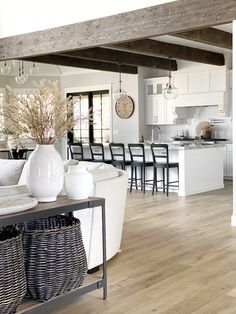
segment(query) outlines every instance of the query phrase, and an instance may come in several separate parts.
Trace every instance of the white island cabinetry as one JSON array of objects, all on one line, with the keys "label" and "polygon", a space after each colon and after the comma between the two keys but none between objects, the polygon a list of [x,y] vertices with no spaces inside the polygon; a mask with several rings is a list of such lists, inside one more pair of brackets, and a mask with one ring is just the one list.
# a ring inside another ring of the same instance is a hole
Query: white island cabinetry
[{"label": "white island cabinetry", "polygon": [[[224,187],[224,162],[225,148],[224,144],[212,144],[208,145],[195,145],[189,146],[169,145],[169,158],[170,162],[179,162],[179,188],[170,188],[170,192],[177,192],[179,196],[186,196],[193,195],[213,190],[219,189]],[[170,181],[176,181],[178,177],[176,169],[170,169]],[[146,152],[147,160],[152,160],[150,147],[146,146]],[[162,173],[158,170],[158,179],[162,179]],[[148,174],[148,179],[152,179],[152,174],[150,170]]]},{"label": "white island cabinetry", "polygon": [[224,169],[224,175],[226,179],[232,179],[233,175],[233,144],[226,144],[225,152]]},{"label": "white island cabinetry", "polygon": [[224,157],[225,151],[224,145],[218,144],[220,145],[212,145],[200,147],[195,149],[181,149],[178,151],[179,171],[179,186],[178,195],[183,196],[192,195],[213,190],[219,189],[224,187],[224,175],[223,171],[224,163]]}]

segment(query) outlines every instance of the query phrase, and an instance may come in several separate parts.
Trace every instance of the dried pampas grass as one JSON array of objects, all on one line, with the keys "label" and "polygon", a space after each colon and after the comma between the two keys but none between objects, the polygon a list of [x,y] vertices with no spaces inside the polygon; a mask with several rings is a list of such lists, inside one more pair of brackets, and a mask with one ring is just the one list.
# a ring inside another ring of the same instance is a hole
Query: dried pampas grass
[{"label": "dried pampas grass", "polygon": [[9,96],[9,102],[4,105],[3,112],[1,113],[4,117],[5,122],[10,130],[18,137],[27,137],[39,144],[53,144],[58,139],[64,136],[67,132],[71,130],[76,123],[78,123],[78,117],[76,120],[73,115],[73,101],[70,97],[61,102],[61,94],[57,82],[47,81],[45,80],[41,82],[36,91],[32,92],[28,91],[26,96],[19,96],[7,85],[7,89]]}]

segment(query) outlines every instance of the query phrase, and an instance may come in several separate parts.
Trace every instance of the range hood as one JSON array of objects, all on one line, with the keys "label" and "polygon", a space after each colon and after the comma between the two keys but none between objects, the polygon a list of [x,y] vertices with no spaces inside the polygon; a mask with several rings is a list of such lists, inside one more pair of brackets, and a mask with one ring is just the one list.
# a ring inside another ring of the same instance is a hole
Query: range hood
[{"label": "range hood", "polygon": [[214,106],[218,106],[219,111],[227,115],[228,111],[228,98],[226,92],[209,92],[207,93],[203,93],[183,94],[179,95],[172,103],[172,106],[177,107],[189,107]]}]

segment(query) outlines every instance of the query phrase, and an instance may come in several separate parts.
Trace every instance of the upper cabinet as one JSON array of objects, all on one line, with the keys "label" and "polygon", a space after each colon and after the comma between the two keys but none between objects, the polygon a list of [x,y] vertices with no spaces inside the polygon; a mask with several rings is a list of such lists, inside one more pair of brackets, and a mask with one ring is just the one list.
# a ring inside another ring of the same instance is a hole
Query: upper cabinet
[{"label": "upper cabinet", "polygon": [[209,74],[209,79],[210,85],[209,87],[210,91],[215,92],[221,91],[223,92],[227,91],[227,74],[225,68],[224,70],[210,71]]},{"label": "upper cabinet", "polygon": [[176,72],[172,74],[172,78],[174,86],[179,88],[178,89],[180,94],[187,94],[188,92],[188,75],[187,77],[186,73],[180,73]]},{"label": "upper cabinet", "polygon": [[227,73],[226,68],[221,69],[208,71],[190,72],[181,73],[175,72],[172,75],[174,85],[179,89],[179,95],[176,99],[172,101],[172,105],[176,107],[206,106],[218,106],[219,109],[223,114],[228,115],[229,101],[229,93]]},{"label": "upper cabinet", "polygon": [[209,72],[192,72],[194,73],[189,73],[187,74],[188,80],[188,93],[192,94],[193,93],[202,93],[209,92],[210,88],[209,89],[210,84],[209,79]]},{"label": "upper cabinet", "polygon": [[177,116],[177,107],[209,106],[218,106],[219,111],[223,114],[229,116],[231,115],[230,106],[230,90],[229,86],[230,82],[229,70],[228,72],[225,67],[219,69],[206,71],[192,72],[172,72],[172,79],[174,86],[178,88],[179,94],[176,99],[167,101],[162,94],[163,88],[165,88],[168,81],[168,77],[163,77],[147,79],[145,81],[146,115],[146,124],[171,124],[175,123]]},{"label": "upper cabinet", "polygon": [[179,73],[177,72],[172,74],[173,81],[175,86],[179,89],[179,95],[186,94],[204,93],[215,92],[225,92],[227,89],[227,75],[225,67],[224,69],[209,71],[192,72],[186,73]]},{"label": "upper cabinet", "polygon": [[172,105],[167,103],[166,99],[162,96],[162,91],[168,81],[168,77],[164,77],[160,78],[149,79],[145,80],[145,84],[146,116],[146,124],[153,125],[157,125],[174,124],[176,116]]}]

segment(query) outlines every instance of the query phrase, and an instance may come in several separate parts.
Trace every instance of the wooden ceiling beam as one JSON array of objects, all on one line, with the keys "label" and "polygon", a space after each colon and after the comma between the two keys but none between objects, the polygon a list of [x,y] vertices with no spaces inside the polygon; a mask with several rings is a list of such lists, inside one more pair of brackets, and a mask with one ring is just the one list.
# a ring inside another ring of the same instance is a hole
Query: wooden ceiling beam
[{"label": "wooden ceiling beam", "polygon": [[60,54],[66,56],[70,57],[87,59],[107,62],[111,62],[117,64],[141,66],[161,69],[175,71],[177,70],[177,64],[175,60],[169,60],[164,58],[149,56],[141,54],[138,54],[122,51],[112,49],[100,48],[92,48],[90,49],[73,51]]},{"label": "wooden ceiling beam", "polygon": [[60,55],[44,55],[42,56],[25,58],[22,60],[41,63],[43,63],[56,65],[65,66],[83,68],[105,71],[116,72],[120,72],[130,74],[135,74],[139,73],[137,67],[128,65],[120,65],[112,63],[92,60],[88,60],[76,58],[62,56]]},{"label": "wooden ceiling beam", "polygon": [[189,40],[206,44],[217,46],[223,48],[232,50],[232,34],[228,32],[223,31],[209,27],[209,28],[198,29],[196,30],[188,31],[177,33],[170,34],[172,35],[172,36]]},{"label": "wooden ceiling beam", "polygon": [[217,53],[200,49],[182,46],[149,39],[141,40],[123,43],[117,44],[109,46],[113,48],[125,49],[129,51],[143,53],[158,56],[156,55],[162,56],[185,60],[188,61],[203,63],[208,64],[221,66],[225,64],[224,55]]},{"label": "wooden ceiling beam", "polygon": [[129,41],[152,37],[211,26],[228,23],[236,19],[236,9],[235,0],[229,0],[225,1],[219,0],[179,0],[141,9],[92,20],[77,23],[35,32],[8,37],[0,39],[0,60],[14,59],[66,51],[95,47],[109,44]]}]

